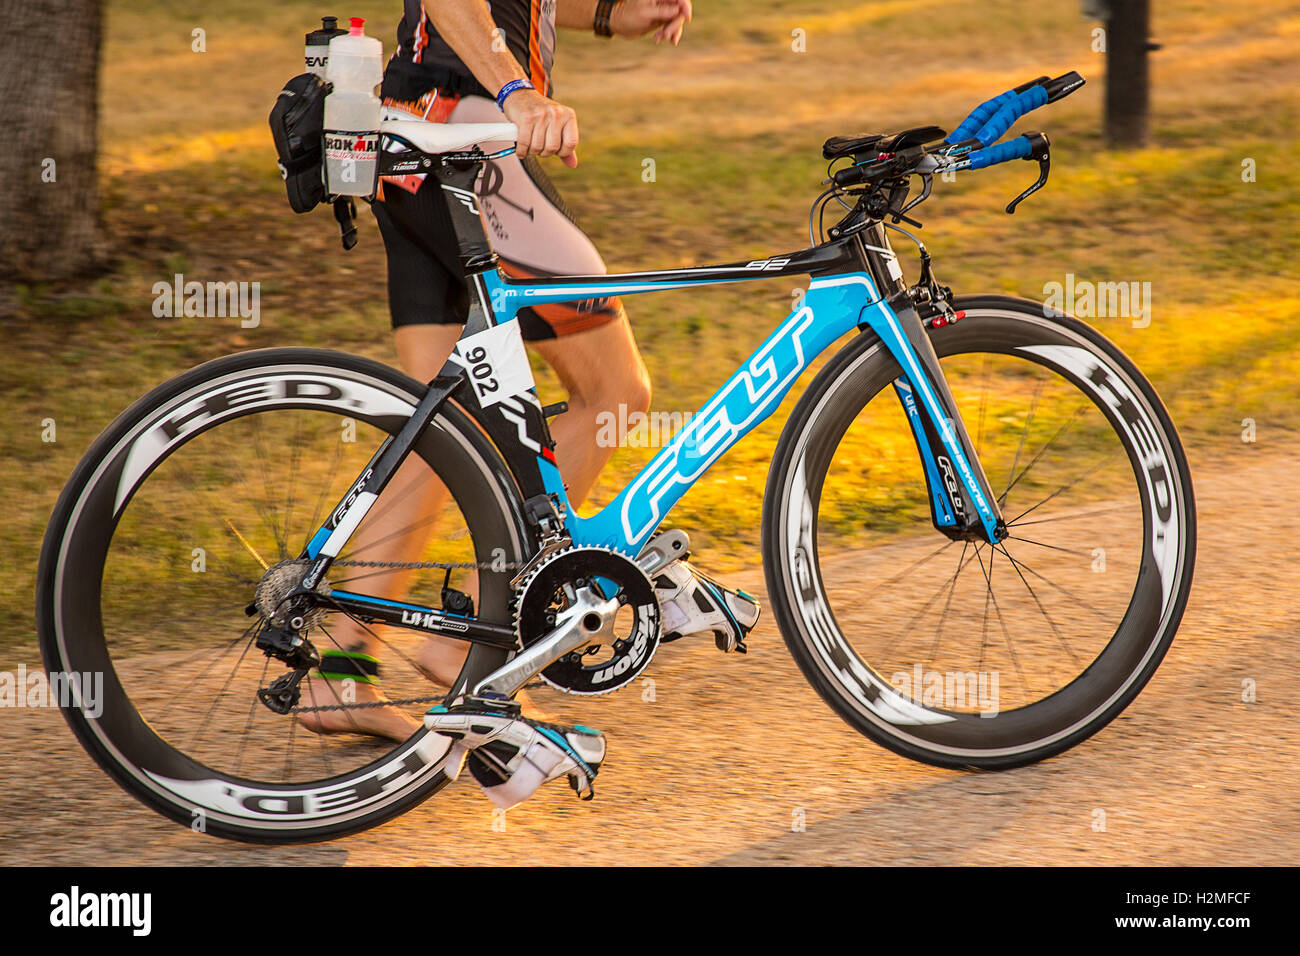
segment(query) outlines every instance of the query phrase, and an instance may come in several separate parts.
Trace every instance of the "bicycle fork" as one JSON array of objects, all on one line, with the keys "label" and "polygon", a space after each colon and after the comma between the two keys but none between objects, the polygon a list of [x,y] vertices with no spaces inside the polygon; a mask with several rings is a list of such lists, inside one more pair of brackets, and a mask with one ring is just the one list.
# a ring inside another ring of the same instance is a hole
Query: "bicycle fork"
[{"label": "bicycle fork", "polygon": [[892,384],[908,418],[923,466],[933,522],[936,529],[956,540],[985,540],[993,544],[1005,538],[1007,531],[998,500],[992,491],[922,321],[906,291],[867,306],[860,322],[870,326],[898,361],[904,373]]}]

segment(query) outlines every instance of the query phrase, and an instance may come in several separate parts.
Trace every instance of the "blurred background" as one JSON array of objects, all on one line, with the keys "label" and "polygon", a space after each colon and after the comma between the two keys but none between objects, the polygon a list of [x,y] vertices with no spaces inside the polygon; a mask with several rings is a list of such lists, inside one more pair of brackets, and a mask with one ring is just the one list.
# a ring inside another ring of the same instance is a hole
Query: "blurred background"
[{"label": "blurred background", "polygon": [[[773,1],[700,0],[679,49],[563,31],[555,68],[555,98],[577,109],[582,135],[578,169],[546,166],[614,272],[767,257],[807,246],[807,211],[826,173],[819,147],[828,136],[936,124],[950,130],[974,105],[1024,80],[1078,69],[1089,85],[1017,125],[1051,134],[1054,160],[1049,184],[1008,217],[1002,207],[1036,177],[1035,166],[1021,162],[935,184],[935,196],[918,211],[939,278],[959,293],[1000,292],[1041,300],[1068,276],[1093,282],[1149,283],[1150,323],[1138,328],[1130,315],[1089,318],[1135,360],[1165,398],[1198,472],[1230,475],[1249,456],[1293,456],[1300,424],[1299,182],[1294,171],[1300,103],[1300,2],[1288,1],[1155,0],[1146,38],[1106,29],[1107,2],[983,0]],[[93,438],[128,404],[160,381],[228,351],[293,344],[345,349],[395,364],[387,311],[383,249],[372,215],[362,210],[359,246],[345,253],[327,206],[298,217],[286,205],[266,117],[283,83],[302,70],[302,38],[325,14],[362,17],[391,53],[401,6],[396,0],[126,1],[15,5],[0,62],[0,103],[26,102],[18,155],[0,161],[4,276],[0,281],[0,387],[11,423],[0,434],[7,519],[0,527],[0,668],[37,660],[30,603],[41,534],[58,491]],[[692,412],[789,310],[796,288],[780,280],[707,291],[631,298],[626,306],[655,384],[655,410]],[[715,570],[755,566],[765,468],[797,387],[784,408],[702,479],[675,514]],[[179,273],[189,279],[260,283],[260,321],[154,316],[154,284]],[[594,496],[607,501],[654,449],[621,449]],[[54,150],[64,207],[34,207],[42,150]],[[1109,130],[1106,103],[1108,51],[1119,68]],[[544,402],[562,397],[548,371],[537,366]],[[68,118],[41,132],[31,110]],[[1142,110],[1140,65],[1149,66],[1149,110]],[[898,244],[909,280],[917,274],[912,250]],[[872,493],[888,499],[890,475],[881,473]],[[99,45],[98,68],[75,53]]]},{"label": "blurred background", "polygon": [[[828,136],[936,124],[950,129],[978,102],[1026,79],[1076,69],[1090,81],[1080,92],[1021,121],[1018,130],[1045,128],[1054,140],[1052,179],[1011,218],[1002,207],[1035,177],[1034,164],[1016,163],[942,183],[920,211],[939,277],[959,293],[995,291],[1041,300],[1065,281],[1149,283],[1149,325],[1125,315],[1090,317],[1155,381],[1186,441],[1201,454],[1241,453],[1243,418],[1265,428],[1269,448],[1295,436],[1300,361],[1297,295],[1300,189],[1291,168],[1300,108],[1300,3],[1230,4],[1176,0],[1151,4],[1148,36],[1160,47],[1144,56],[1139,24],[1100,22],[1107,6],[1067,0],[1032,5],[976,0],[805,3],[702,0],[679,48],[564,31],[555,70],[556,97],[578,110],[582,136],[579,168],[546,165],[613,271],[673,267],[769,256],[807,246],[807,211],[826,172],[819,145]],[[16,607],[0,626],[0,662],[31,640],[25,612],[44,522],[61,485],[91,440],[125,406],[168,376],[232,350],[294,344],[341,348],[393,362],[382,243],[369,210],[361,208],[359,245],[345,253],[327,205],[299,217],[286,206],[266,117],[284,81],[302,70],[302,37],[325,14],[360,15],[390,53],[401,6],[393,0],[355,0],[347,10],[309,1],[196,3],[130,1],[58,5],[66,16],[28,22],[28,39],[3,57],[4,102],[31,104],[29,155],[9,154],[1,220],[10,254],[2,299],[6,353],[0,385],[18,425],[0,432],[10,499],[28,503],[0,532],[0,569]],[[788,279],[705,291],[636,297],[626,303],[655,385],[654,408],[672,414],[694,411],[789,309],[795,289]],[[764,470],[786,413],[780,411],[697,484],[675,513],[717,569],[755,562]],[[189,280],[260,283],[260,324],[244,329],[239,318],[156,317],[154,285],[179,273]],[[620,449],[592,501],[608,501],[655,449]],[[867,492],[889,507],[889,477],[877,471]],[[1115,61],[1119,109],[1106,107],[1108,58]],[[544,402],[562,398],[544,365],[536,364]],[[100,69],[93,67],[93,26],[102,5]],[[1149,65],[1149,116],[1141,108],[1141,61]],[[903,241],[900,260],[914,278],[915,257]]]}]

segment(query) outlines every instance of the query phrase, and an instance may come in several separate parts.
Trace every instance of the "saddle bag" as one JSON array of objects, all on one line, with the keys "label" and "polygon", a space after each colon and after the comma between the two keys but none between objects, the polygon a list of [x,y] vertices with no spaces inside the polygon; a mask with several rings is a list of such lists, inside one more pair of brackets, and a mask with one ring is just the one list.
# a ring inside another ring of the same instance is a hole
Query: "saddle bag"
[{"label": "saddle bag", "polygon": [[270,114],[269,121],[278,157],[278,165],[286,187],[289,204],[296,213],[306,213],[325,200],[322,152],[325,98],[328,89],[324,81],[315,73],[305,73],[291,79],[280,93]]}]

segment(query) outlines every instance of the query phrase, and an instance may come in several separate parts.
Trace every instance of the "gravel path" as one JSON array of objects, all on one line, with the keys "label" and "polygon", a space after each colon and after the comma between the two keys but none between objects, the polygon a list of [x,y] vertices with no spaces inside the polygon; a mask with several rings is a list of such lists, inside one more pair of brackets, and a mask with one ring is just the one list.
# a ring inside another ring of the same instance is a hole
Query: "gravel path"
[{"label": "gravel path", "polygon": [[[1300,863],[1300,742],[1294,701],[1300,645],[1300,606],[1292,576],[1298,549],[1290,518],[1300,490],[1295,463],[1239,445],[1236,464],[1194,470],[1200,517],[1200,552],[1192,602],[1164,666],[1127,712],[1096,737],[1052,761],[1002,774],[964,774],[915,764],[872,745],[836,718],[803,680],[768,616],[749,641],[749,656],[721,656],[707,640],[666,645],[647,672],[655,681],[654,701],[647,701],[640,686],[591,702],[541,692],[537,700],[556,716],[591,722],[609,732],[612,752],[592,803],[579,803],[561,782],[509,813],[504,829],[495,829],[490,805],[467,778],[383,828],[324,845],[289,848],[244,847],[191,832],[162,819],[119,790],[80,749],[57,711],[0,709],[0,864],[492,864],[496,863],[759,864],[1130,864],[1239,865]],[[763,595],[761,570],[753,569],[728,580]],[[1258,702],[1242,703],[1243,680],[1255,681]]]}]

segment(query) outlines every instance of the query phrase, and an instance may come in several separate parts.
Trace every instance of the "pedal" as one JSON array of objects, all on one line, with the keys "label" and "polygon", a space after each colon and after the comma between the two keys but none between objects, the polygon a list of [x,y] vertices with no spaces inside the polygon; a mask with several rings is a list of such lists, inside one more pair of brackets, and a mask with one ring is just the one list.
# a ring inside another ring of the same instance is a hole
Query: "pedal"
[{"label": "pedal", "polygon": [[725,653],[747,654],[746,636],[756,624],[761,614],[761,607],[757,598],[738,588],[729,591],[710,579],[706,579],[718,592],[715,597],[725,603],[734,623],[734,628],[727,631],[715,631],[715,645]]},{"label": "pedal", "polygon": [[571,787],[581,801],[588,802],[595,799],[594,783],[589,779],[586,780],[585,789],[582,780],[575,774],[570,774],[567,779]]},{"label": "pedal", "polygon": [[448,757],[448,777],[458,778],[462,762],[493,804],[507,810],[530,796],[545,783],[564,775],[581,800],[594,799],[593,781],[604,760],[607,749],[603,733],[582,725],[568,726],[524,718],[517,702],[491,698],[470,698],[450,706],[433,706],[425,716],[425,727],[454,741]]},{"label": "pedal", "polygon": [[681,529],[670,529],[654,536],[643,548],[636,561],[647,576],[652,578],[659,571],[675,560],[684,559],[689,555],[689,536]]},{"label": "pedal", "polygon": [[521,705],[515,700],[494,696],[466,696],[459,697],[453,705],[435,705],[425,712],[424,723],[429,730],[459,739],[470,729],[473,717],[487,715],[513,719],[521,715]]}]

